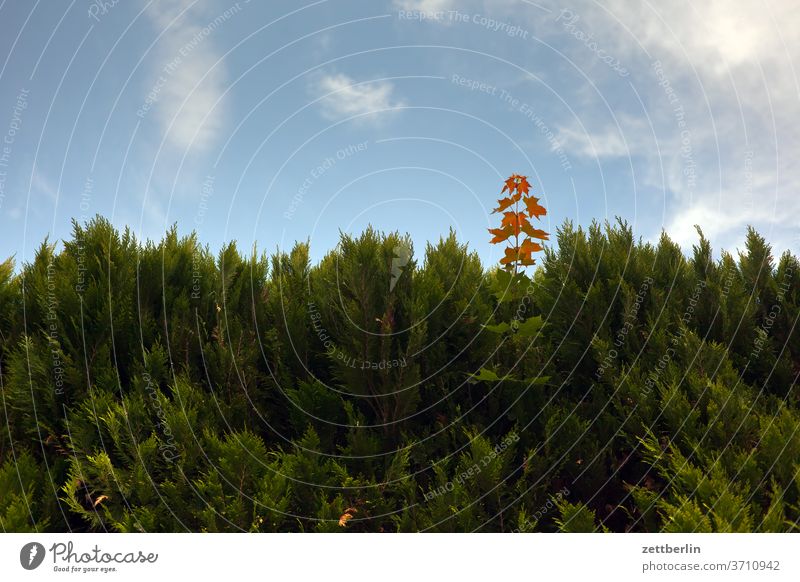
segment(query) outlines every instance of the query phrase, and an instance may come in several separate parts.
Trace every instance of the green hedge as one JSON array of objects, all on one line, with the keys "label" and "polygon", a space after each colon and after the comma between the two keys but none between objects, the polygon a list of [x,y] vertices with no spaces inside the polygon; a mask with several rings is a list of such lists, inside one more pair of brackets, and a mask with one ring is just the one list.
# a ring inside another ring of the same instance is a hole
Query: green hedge
[{"label": "green hedge", "polygon": [[100,218],[75,228],[60,248],[45,241],[31,264],[0,263],[0,388],[4,429],[0,433],[0,529],[15,531],[792,531],[800,517],[800,413],[798,409],[800,265],[788,252],[775,261],[765,240],[750,229],[744,252],[715,259],[703,235],[689,258],[664,234],[656,246],[638,241],[625,223],[577,228],[566,222],[530,277],[488,268],[452,234],[414,254],[408,237],[371,231],[347,236],[315,266],[310,263],[307,243],[270,256],[228,245],[216,256],[193,235],[181,238],[173,228],[160,243],[143,243]]}]

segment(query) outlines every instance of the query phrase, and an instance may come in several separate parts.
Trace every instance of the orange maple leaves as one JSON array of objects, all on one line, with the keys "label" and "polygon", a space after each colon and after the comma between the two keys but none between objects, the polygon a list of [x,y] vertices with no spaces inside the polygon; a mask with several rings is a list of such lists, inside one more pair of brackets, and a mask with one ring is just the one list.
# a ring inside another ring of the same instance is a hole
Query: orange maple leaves
[{"label": "orange maple leaves", "polygon": [[[505,256],[499,261],[505,268],[516,271],[520,267],[527,267],[536,263],[531,254],[543,250],[542,246],[533,240],[548,240],[550,234],[540,229],[535,228],[530,224],[530,219],[534,218],[538,219],[546,214],[546,209],[539,204],[539,199],[530,194],[530,186],[526,176],[514,174],[505,181],[501,194],[508,192],[507,196],[498,200],[498,205],[493,212],[503,214],[500,228],[488,229],[493,236],[489,243],[494,244],[508,242],[509,246],[505,250]],[[525,206],[520,210],[520,201]]]}]

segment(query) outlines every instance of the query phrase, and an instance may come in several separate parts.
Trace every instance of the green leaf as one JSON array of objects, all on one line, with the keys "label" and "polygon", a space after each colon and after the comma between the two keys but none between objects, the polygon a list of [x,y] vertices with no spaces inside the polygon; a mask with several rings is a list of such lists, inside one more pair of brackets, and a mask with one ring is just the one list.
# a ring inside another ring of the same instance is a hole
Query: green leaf
[{"label": "green leaf", "polygon": [[527,319],[525,321],[514,326],[517,335],[523,337],[532,337],[538,334],[544,323],[541,316],[535,316]]},{"label": "green leaf", "polygon": [[524,381],[529,385],[533,386],[534,385],[543,385],[548,384],[546,383],[550,381],[550,376],[539,376],[539,377],[529,380]]},{"label": "green leaf", "polygon": [[510,375],[506,375],[502,377],[499,376],[493,371],[482,367],[478,374],[474,374],[470,375],[470,379],[476,382],[478,381],[495,382],[503,381],[509,379],[513,379]]},{"label": "green leaf", "polygon": [[507,303],[521,300],[531,282],[529,278],[523,273],[514,274],[510,272],[500,269],[494,272],[494,277],[491,284],[492,295],[501,303]]},{"label": "green leaf", "polygon": [[491,332],[500,334],[509,332],[513,328],[506,322],[502,322],[495,325],[484,325],[483,327],[487,330]]}]

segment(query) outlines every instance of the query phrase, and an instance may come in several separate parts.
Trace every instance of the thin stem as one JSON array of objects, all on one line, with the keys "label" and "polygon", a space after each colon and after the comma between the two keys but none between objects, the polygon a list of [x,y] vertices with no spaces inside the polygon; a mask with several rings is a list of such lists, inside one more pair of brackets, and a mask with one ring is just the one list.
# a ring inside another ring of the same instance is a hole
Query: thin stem
[{"label": "thin stem", "polygon": [[515,203],[515,223],[514,227],[515,231],[515,246],[516,258],[514,262],[514,276],[516,276],[518,267],[519,249],[519,211],[518,207],[519,201],[518,199]]}]

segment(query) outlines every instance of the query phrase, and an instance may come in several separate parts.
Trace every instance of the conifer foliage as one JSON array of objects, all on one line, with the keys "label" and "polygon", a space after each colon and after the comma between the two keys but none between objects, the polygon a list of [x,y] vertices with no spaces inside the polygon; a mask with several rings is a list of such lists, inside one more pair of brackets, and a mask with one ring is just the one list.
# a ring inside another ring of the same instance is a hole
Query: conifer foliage
[{"label": "conifer foliage", "polygon": [[57,245],[45,241],[30,264],[0,263],[0,530],[5,531],[185,531],[320,532],[795,531],[800,517],[800,405],[796,386],[800,369],[800,263],[789,252],[775,257],[767,241],[751,230],[738,257],[724,252],[717,260],[703,235],[688,257],[666,234],[654,245],[637,240],[628,224],[561,225],[534,271],[532,256],[549,237],[531,222],[545,214],[524,176],[511,176],[496,210],[504,216],[492,242],[508,244],[500,268],[486,266],[451,233],[417,253],[406,236],[369,230],[357,236],[348,235],[316,265],[310,261],[308,243],[270,255],[242,251],[232,242],[214,254],[193,235],[181,236],[172,228],[160,242],[142,242],[101,218],[74,227],[71,239]]}]

